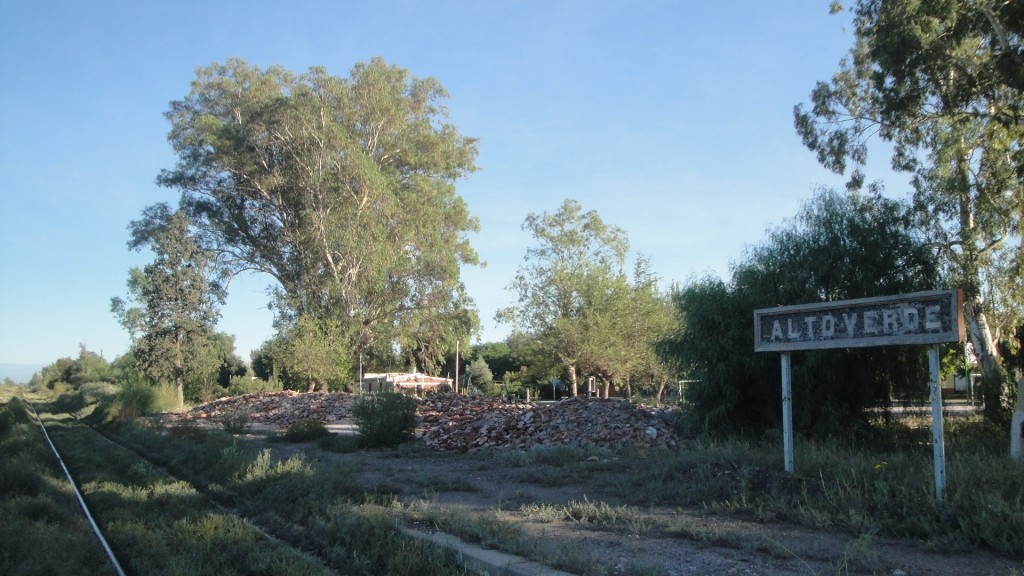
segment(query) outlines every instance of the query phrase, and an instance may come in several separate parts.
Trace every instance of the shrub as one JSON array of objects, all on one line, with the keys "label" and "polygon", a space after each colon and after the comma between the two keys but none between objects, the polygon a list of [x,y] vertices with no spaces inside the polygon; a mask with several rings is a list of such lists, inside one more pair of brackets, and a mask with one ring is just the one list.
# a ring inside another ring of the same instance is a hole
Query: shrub
[{"label": "shrub", "polygon": [[130,380],[125,382],[116,397],[120,409],[115,411],[116,418],[124,420],[130,420],[153,411],[156,398],[153,388],[138,380]]},{"label": "shrub", "polygon": [[179,410],[177,391],[174,383],[164,382],[158,384],[152,388],[154,396],[151,411],[164,412]]},{"label": "shrub", "polygon": [[12,398],[9,402],[0,409],[0,435],[5,434],[18,424],[30,423],[29,415],[24,404],[19,398]]},{"label": "shrub", "polygon": [[292,442],[304,442],[316,440],[329,435],[330,433],[322,422],[312,418],[305,418],[296,421],[288,425],[284,434],[285,440]]},{"label": "shrub", "polygon": [[220,418],[220,423],[226,432],[232,434],[245,434],[251,429],[252,423],[250,412],[243,410],[238,410],[233,412],[226,414]]},{"label": "shrub", "polygon": [[11,418],[12,423],[18,424],[29,423],[30,419],[28,411],[23,401],[19,398],[14,397],[8,402],[4,408],[4,412]]},{"label": "shrub", "polygon": [[402,394],[389,392],[380,394],[360,397],[353,405],[351,413],[352,418],[358,429],[357,435],[362,446],[370,448],[393,447],[410,440],[415,430],[416,422],[416,401]]},{"label": "shrub", "polygon": [[78,390],[83,405],[88,405],[98,403],[105,399],[115,396],[120,392],[120,388],[115,384],[108,382],[97,381],[84,383]]}]

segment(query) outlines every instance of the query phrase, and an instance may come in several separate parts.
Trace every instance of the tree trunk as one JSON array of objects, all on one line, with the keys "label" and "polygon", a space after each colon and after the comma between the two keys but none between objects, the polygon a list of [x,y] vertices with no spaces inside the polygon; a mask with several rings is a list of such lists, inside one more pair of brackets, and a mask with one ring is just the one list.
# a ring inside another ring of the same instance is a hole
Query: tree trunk
[{"label": "tree trunk", "polygon": [[610,380],[606,378],[602,377],[603,391],[602,397],[607,400],[610,396]]},{"label": "tree trunk", "polygon": [[666,381],[662,380],[658,387],[656,394],[656,405],[661,405],[667,385]]},{"label": "tree trunk", "polygon": [[1017,396],[1015,410],[1011,418],[1010,441],[1010,457],[1018,461],[1024,461],[1024,374],[1018,371],[1016,380],[1017,386]]},{"label": "tree trunk", "polygon": [[981,392],[985,405],[985,414],[990,417],[997,417],[1002,414],[1005,409],[1004,402],[1007,398],[1009,390],[1006,386],[1006,379],[997,354],[995,345],[990,332],[980,297],[968,297],[965,303],[965,319],[967,323],[968,333],[982,372],[982,388]]},{"label": "tree trunk", "polygon": [[576,368],[575,364],[568,364],[567,367],[569,372],[571,385],[571,396],[576,398],[578,391],[578,386]]},{"label": "tree trunk", "polygon": [[175,389],[178,407],[179,411],[184,409],[184,403],[183,392],[184,384],[183,377],[179,374],[175,376]]}]

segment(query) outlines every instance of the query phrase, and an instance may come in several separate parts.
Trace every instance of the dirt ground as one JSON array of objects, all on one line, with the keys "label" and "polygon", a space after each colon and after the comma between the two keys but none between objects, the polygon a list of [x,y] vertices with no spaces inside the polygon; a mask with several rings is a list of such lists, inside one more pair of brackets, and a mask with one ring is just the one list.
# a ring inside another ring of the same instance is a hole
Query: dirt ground
[{"label": "dirt ground", "polygon": [[397,493],[406,510],[428,510],[438,518],[450,513],[511,521],[536,540],[538,549],[557,548],[592,562],[598,574],[664,574],[676,576],[695,574],[777,575],[796,574],[885,574],[893,576],[939,575],[1001,575],[1024,574],[1024,563],[985,552],[950,554],[914,543],[820,531],[778,522],[755,521],[695,508],[665,507],[631,507],[631,525],[608,529],[594,528],[592,524],[550,517],[535,511],[576,502],[604,503],[614,506],[627,505],[600,487],[615,485],[617,472],[603,472],[584,480],[546,481],[545,470],[509,465],[510,459],[498,453],[456,454],[436,453],[428,450],[378,451],[339,454],[321,451],[313,445],[270,444],[280,457],[306,449],[308,457],[323,461],[338,461],[358,465],[367,489],[381,488]]}]

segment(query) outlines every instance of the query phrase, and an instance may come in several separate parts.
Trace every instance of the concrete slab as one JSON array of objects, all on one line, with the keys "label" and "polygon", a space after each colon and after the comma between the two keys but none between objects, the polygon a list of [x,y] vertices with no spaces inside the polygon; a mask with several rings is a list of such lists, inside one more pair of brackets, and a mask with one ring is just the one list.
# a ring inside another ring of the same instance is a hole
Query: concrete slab
[{"label": "concrete slab", "polygon": [[455,552],[466,567],[483,575],[494,576],[574,576],[568,572],[560,571],[522,557],[496,550],[486,549],[466,542],[453,535],[437,532],[432,533],[408,528],[401,528],[402,532],[408,536]]}]

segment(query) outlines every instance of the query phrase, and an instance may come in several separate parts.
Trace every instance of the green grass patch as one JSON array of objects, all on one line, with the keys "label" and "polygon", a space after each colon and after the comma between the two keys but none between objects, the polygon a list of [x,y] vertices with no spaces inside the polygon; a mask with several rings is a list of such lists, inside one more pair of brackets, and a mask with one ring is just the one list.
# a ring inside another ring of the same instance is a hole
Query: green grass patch
[{"label": "green grass patch", "polygon": [[[165,430],[146,428],[128,423],[105,426],[104,431],[127,443],[137,452],[205,491],[203,495],[238,512],[243,517],[296,548],[314,550],[327,566],[339,573],[359,575],[384,574],[460,574],[463,569],[454,559],[426,545],[407,539],[396,530],[393,518],[379,512],[381,502],[394,502],[386,493],[367,493],[359,482],[354,467],[318,462],[300,453],[278,460],[269,449],[253,450],[248,442],[219,430],[207,430],[201,442],[170,434]],[[115,473],[120,477],[133,473],[129,468]]]}]

